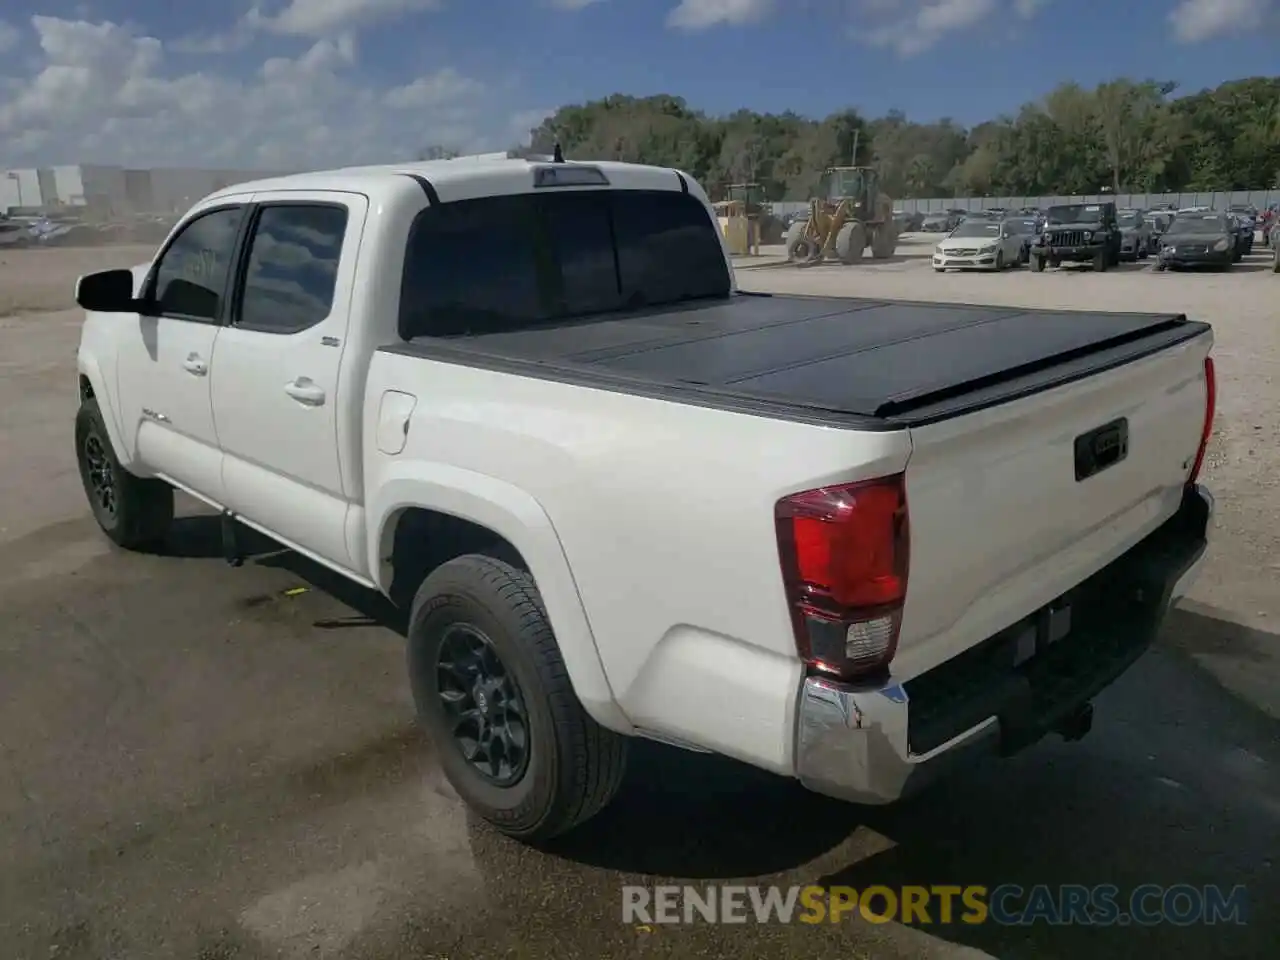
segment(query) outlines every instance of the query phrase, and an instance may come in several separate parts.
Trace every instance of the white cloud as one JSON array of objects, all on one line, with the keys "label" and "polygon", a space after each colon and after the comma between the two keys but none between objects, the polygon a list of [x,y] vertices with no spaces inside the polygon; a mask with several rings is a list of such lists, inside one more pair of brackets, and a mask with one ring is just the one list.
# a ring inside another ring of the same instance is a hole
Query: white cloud
[{"label": "white cloud", "polygon": [[[999,0],[908,0],[902,3],[895,0],[861,0],[859,15],[851,32],[856,39],[874,46],[888,48],[905,57],[917,55],[933,47],[947,36],[967,30],[1008,8]],[[1034,16],[1045,0],[1014,0],[1013,11],[1024,19]]]},{"label": "white cloud", "polygon": [[259,1],[228,30],[211,34],[199,34],[181,38],[171,45],[176,52],[199,54],[223,54],[243,50],[264,34],[320,39],[419,13],[432,12],[442,8],[444,0],[291,0],[285,5],[269,4],[276,12],[269,12]]},{"label": "white cloud", "polygon": [[[1049,0],[840,0],[839,6],[847,11],[849,18],[849,35],[869,45],[891,49],[903,56],[911,56],[933,47],[946,36],[966,30],[999,14],[1027,20],[1036,16]],[[788,6],[776,0],[682,0],[667,16],[668,26],[689,31],[698,31],[725,25],[739,25],[759,22],[785,10],[809,14],[816,8],[830,7],[832,0],[787,0]]]},{"label": "white cloud", "polygon": [[255,6],[246,17],[246,22],[255,27],[280,34],[311,37],[322,37],[337,31],[366,26],[374,22],[392,20],[413,13],[438,10],[442,0],[291,0],[288,4],[276,14],[265,14],[260,6]]},{"label": "white cloud", "polygon": [[267,58],[251,76],[237,76],[208,70],[185,72],[168,63],[162,42],[111,22],[92,23],[36,15],[31,22],[42,59],[23,75],[4,78],[6,68],[23,66],[11,60],[0,65],[0,137],[11,165],[99,162],[144,167],[175,166],[278,169],[311,168],[412,158],[424,146],[440,144],[467,151],[507,147],[516,110],[497,110],[498,92],[448,66],[390,87],[373,85],[362,78],[355,35],[346,32],[314,43],[299,56]]},{"label": "white cloud", "polygon": [[600,0],[550,0],[550,5],[557,9],[568,11],[578,11],[602,1]]},{"label": "white cloud", "polygon": [[682,0],[668,15],[667,24],[674,28],[692,31],[707,29],[719,25],[743,25],[764,20],[775,11],[775,0]]},{"label": "white cloud", "polygon": [[1192,43],[1229,35],[1240,34],[1259,28],[1263,23],[1271,7],[1271,0],[1184,0],[1168,15],[1176,38],[1183,43]]},{"label": "white cloud", "polygon": [[11,24],[0,19],[0,53],[7,52],[16,48],[19,44],[21,40],[21,32]]},{"label": "white cloud", "polygon": [[471,78],[465,77],[449,66],[431,75],[418,78],[410,83],[392,88],[383,96],[383,103],[394,109],[410,109],[417,110],[435,108],[463,101],[483,91],[483,84]]}]

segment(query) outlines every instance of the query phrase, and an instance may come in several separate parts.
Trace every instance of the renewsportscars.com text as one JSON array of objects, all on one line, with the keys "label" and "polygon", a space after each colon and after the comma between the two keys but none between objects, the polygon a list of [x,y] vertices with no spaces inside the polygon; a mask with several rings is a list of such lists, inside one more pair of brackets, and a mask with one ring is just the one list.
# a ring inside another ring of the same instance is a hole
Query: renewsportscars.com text
[{"label": "renewsportscars.com text", "polygon": [[956,924],[1129,926],[1247,924],[1247,892],[1244,887],[1145,884],[1123,892],[1117,885],[1017,886],[946,885],[872,886],[861,889],[845,886],[770,887],[741,885],[622,887],[622,921],[628,924],[837,923],[857,918],[874,923],[894,921],[911,925]]}]

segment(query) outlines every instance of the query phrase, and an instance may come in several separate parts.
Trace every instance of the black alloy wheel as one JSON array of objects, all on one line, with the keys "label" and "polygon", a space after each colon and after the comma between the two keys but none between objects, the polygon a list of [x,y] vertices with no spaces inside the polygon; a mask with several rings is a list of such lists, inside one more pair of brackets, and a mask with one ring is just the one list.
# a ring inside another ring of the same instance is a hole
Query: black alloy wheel
[{"label": "black alloy wheel", "polygon": [[117,509],[117,487],[114,468],[102,439],[95,430],[85,435],[82,448],[83,457],[82,468],[86,485],[89,489],[92,508],[104,525],[109,525],[115,522]]},{"label": "black alloy wheel", "polygon": [[528,768],[530,751],[528,712],[521,692],[513,675],[507,670],[491,640],[474,625],[456,622],[447,627],[441,640],[437,661],[437,693],[455,743],[467,763],[487,782],[497,787],[508,787],[520,781]]}]

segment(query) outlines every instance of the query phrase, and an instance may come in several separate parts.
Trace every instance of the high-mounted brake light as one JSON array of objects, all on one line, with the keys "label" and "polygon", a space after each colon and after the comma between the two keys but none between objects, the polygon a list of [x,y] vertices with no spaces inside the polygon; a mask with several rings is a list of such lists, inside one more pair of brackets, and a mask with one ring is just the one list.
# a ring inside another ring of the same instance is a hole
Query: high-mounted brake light
[{"label": "high-mounted brake light", "polygon": [[1206,394],[1205,414],[1199,447],[1187,483],[1192,484],[1196,482],[1202,469],[1207,450],[1208,444],[1211,438],[1214,418],[1216,413],[1216,374],[1214,362],[1212,357],[1206,357],[1204,363]]},{"label": "high-mounted brake light", "polygon": [[608,186],[610,181],[597,166],[567,165],[551,165],[534,167],[534,188],[544,188],[574,186]]},{"label": "high-mounted brake light", "polygon": [[782,498],[774,509],[783,578],[799,655],[813,670],[848,679],[874,674],[886,668],[896,651],[909,570],[909,526],[904,477],[900,475],[808,491]]}]

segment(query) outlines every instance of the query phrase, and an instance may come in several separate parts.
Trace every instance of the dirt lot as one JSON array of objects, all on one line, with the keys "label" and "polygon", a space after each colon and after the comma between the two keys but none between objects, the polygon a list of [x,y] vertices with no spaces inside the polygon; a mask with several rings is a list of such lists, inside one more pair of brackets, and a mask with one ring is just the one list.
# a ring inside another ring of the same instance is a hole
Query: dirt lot
[{"label": "dirt lot", "polygon": [[[180,523],[163,557],[112,552],[87,518],[70,444],[78,318],[67,302],[77,272],[145,259],[145,248],[0,253],[0,455],[0,733],[0,957],[198,960],[245,958],[691,957],[920,958],[1124,959],[1200,953],[1222,959],[1271,956],[1279,939],[1280,715],[1277,452],[1280,279],[1260,270],[1261,256],[1229,275],[1156,275],[1131,267],[1114,272],[934,276],[920,242],[889,263],[848,267],[744,269],[740,282],[749,289],[1102,309],[1178,310],[1215,323],[1220,377],[1218,432],[1206,478],[1218,495],[1217,541],[1189,609],[1173,615],[1162,643],[1099,701],[1098,729],[1078,745],[1049,741],[1014,760],[990,764],[900,808],[869,811],[826,801],[736,765],[643,745],[617,804],[579,834],[543,853],[506,842],[469,818],[440,779],[429,747],[412,727],[396,618],[378,601],[267,545],[240,571],[221,563],[214,525],[195,511]],[[1118,928],[878,925],[638,928],[620,923],[621,883],[712,882],[734,878],[773,883],[925,884],[1247,884],[1252,909],[1247,926]]]}]

